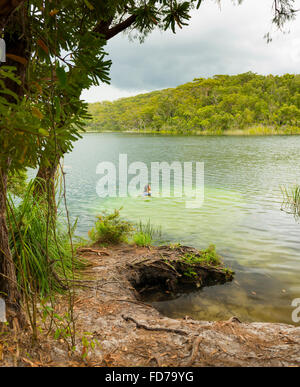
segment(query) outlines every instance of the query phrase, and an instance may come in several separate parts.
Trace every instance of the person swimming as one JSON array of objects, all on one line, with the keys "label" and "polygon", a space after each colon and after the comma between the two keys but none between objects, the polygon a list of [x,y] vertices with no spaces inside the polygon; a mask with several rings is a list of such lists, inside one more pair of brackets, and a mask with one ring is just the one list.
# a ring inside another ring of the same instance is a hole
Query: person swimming
[{"label": "person swimming", "polygon": [[147,185],[145,185],[144,189],[143,196],[151,196],[151,187],[148,183]]}]

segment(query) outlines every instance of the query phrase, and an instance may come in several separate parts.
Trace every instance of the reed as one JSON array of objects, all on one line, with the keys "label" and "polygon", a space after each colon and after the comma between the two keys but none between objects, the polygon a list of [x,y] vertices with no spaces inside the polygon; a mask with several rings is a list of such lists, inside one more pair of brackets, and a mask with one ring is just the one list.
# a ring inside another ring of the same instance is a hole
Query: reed
[{"label": "reed", "polygon": [[151,224],[150,220],[148,220],[146,224],[141,221],[135,226],[136,231],[133,235],[133,241],[136,245],[146,247],[144,246],[149,246],[161,239],[161,227],[156,227]]},{"label": "reed", "polygon": [[138,232],[133,235],[133,242],[138,246],[146,247],[151,245],[153,241],[151,235],[146,233],[140,232]]},{"label": "reed", "polygon": [[281,187],[281,189],[283,196],[282,210],[288,213],[293,214],[296,218],[300,218],[300,185],[296,185],[289,189],[286,187]]},{"label": "reed", "polygon": [[146,234],[150,236],[152,240],[161,238],[162,234],[161,227],[159,226],[153,226],[150,221],[150,219],[145,223],[144,224],[141,220],[136,226],[137,232]]}]

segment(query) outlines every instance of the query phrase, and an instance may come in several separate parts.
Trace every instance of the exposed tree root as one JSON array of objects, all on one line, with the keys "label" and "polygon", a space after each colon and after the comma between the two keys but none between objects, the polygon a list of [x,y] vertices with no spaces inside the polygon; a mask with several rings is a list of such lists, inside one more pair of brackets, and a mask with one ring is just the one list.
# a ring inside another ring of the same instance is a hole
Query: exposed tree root
[{"label": "exposed tree root", "polygon": [[182,335],[188,335],[189,333],[185,331],[178,329],[169,328],[161,327],[151,327],[144,324],[138,322],[133,318],[129,316],[126,316],[122,315],[122,318],[126,321],[131,321],[135,323],[137,327],[138,328],[139,328],[151,331],[157,331],[170,332]]},{"label": "exposed tree root", "polygon": [[196,338],[194,342],[191,356],[186,366],[192,366],[197,357],[197,356],[199,352],[199,346],[201,342],[204,339],[200,336]]}]

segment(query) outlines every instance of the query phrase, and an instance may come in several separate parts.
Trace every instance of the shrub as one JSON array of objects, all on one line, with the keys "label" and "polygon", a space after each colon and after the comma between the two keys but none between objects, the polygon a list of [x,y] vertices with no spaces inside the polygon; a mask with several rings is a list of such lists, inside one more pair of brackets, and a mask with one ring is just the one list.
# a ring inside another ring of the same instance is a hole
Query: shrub
[{"label": "shrub", "polygon": [[120,218],[120,210],[115,209],[113,213],[102,212],[102,215],[98,215],[95,227],[90,230],[88,234],[90,238],[93,242],[100,243],[104,243],[115,244],[127,241],[127,236],[133,229],[132,225],[128,222]]}]

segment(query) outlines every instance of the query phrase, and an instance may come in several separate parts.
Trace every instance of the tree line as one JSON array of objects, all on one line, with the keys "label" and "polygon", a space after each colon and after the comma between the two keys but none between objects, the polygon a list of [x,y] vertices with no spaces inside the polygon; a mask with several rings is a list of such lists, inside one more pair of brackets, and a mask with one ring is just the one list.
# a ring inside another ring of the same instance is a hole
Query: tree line
[{"label": "tree line", "polygon": [[261,128],[273,130],[278,129],[280,133],[297,133],[300,129],[300,75],[286,74],[282,76],[264,76],[250,72],[233,76],[225,75],[217,75],[211,78],[198,78],[193,81],[177,87],[121,99],[111,102],[94,103],[89,105],[89,111],[94,119],[87,124],[87,130],[98,131],[127,131],[173,133],[223,133],[244,130],[260,126]]}]

